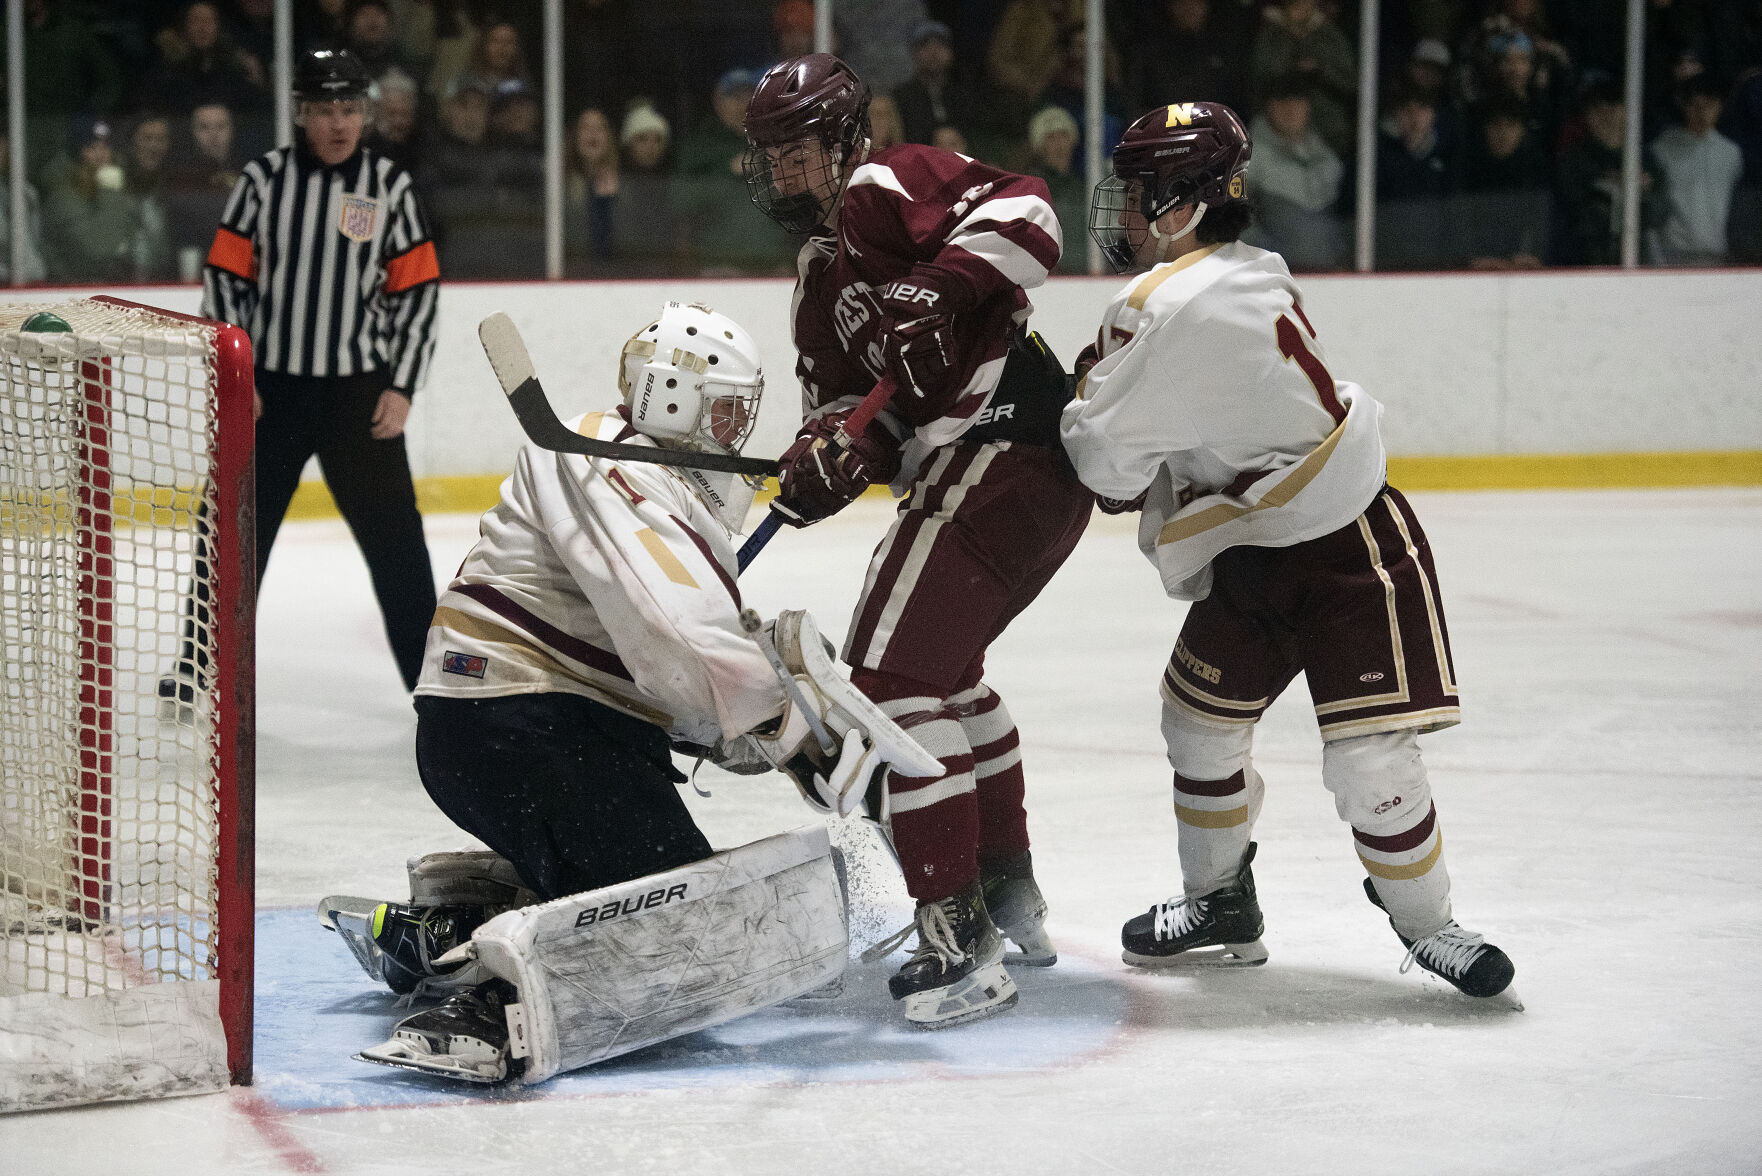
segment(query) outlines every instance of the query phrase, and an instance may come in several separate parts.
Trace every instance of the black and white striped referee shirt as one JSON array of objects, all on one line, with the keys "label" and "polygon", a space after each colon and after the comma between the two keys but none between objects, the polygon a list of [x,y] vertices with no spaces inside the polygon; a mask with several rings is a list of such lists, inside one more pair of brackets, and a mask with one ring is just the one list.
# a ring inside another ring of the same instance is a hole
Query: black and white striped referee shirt
[{"label": "black and white striped referee shirt", "polygon": [[408,171],[364,147],[336,166],[326,166],[303,145],[276,149],[246,164],[225,209],[204,269],[203,315],[245,328],[252,341],[256,365],[268,371],[294,376],[339,377],[386,369],[388,386],[411,396],[424,382],[433,352],[439,273],[437,257]]}]

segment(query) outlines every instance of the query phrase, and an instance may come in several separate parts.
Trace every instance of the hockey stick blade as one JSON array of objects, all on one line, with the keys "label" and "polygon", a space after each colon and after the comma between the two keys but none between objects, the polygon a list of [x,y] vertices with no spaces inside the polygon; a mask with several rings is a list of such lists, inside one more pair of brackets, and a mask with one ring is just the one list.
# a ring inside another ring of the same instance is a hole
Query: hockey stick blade
[{"label": "hockey stick blade", "polygon": [[604,441],[580,435],[569,429],[556,415],[538,379],[525,343],[508,315],[498,312],[481,321],[478,334],[487,358],[526,436],[535,444],[550,451],[746,475],[775,476],[779,469],[777,462],[728,454],[673,450]]}]

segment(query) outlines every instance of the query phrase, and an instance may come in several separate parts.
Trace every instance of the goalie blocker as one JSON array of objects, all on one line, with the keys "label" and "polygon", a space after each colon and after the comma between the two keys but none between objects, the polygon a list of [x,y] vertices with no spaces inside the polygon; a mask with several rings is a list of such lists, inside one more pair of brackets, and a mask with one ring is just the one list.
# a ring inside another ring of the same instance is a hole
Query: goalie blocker
[{"label": "goalie blocker", "polygon": [[479,1002],[475,1021],[446,1020],[445,1006],[401,1021],[391,1040],[356,1055],[363,1060],[474,1082],[496,1082],[515,1076],[530,1084],[745,1015],[814,990],[843,974],[848,942],[843,903],[825,827],[805,827],[720,853],[697,863],[533,907],[508,911],[478,927],[469,942],[448,955],[447,963],[472,964],[496,978],[494,999]]}]

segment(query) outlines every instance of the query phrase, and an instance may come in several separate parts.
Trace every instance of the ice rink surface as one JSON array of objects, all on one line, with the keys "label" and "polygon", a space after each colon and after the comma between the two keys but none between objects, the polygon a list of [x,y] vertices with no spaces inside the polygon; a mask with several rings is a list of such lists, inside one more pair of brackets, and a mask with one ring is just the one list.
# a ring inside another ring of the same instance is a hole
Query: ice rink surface
[{"label": "ice rink surface", "polygon": [[[1269,785],[1255,868],[1267,921],[1267,966],[1191,977],[1137,974],[1118,962],[1119,923],[1179,887],[1156,686],[1182,617],[1134,547],[1131,522],[1098,516],[1071,562],[993,651],[987,678],[1008,701],[1023,734],[1035,859],[1061,964],[1021,976],[1021,1005],[986,1023],[931,1035],[909,1029],[882,990],[885,967],[860,968],[830,1009],[771,1011],[530,1089],[474,1091],[360,1064],[346,1055],[398,1015],[309,911],[326,892],[404,896],[407,855],[466,844],[421,792],[410,753],[414,721],[385,645],[359,556],[340,522],[284,526],[260,603],[257,1085],[222,1095],[0,1118],[0,1171],[7,1176],[108,1173],[740,1173],[997,1172],[1733,1174],[1762,1171],[1762,490],[1413,495],[1436,550],[1464,702],[1464,724],[1424,738],[1460,919],[1510,952],[1527,1012],[1511,1013],[1398,970],[1404,950],[1364,896],[1350,836],[1321,785],[1315,723],[1300,681],[1262,723],[1255,762]],[[759,611],[809,606],[829,633],[840,633],[889,507],[870,500],[807,533],[783,532],[741,583]],[[706,768],[690,804],[715,845],[728,847],[814,819],[783,777],[735,778]],[[446,577],[475,537],[474,517],[428,519],[436,572]]]}]

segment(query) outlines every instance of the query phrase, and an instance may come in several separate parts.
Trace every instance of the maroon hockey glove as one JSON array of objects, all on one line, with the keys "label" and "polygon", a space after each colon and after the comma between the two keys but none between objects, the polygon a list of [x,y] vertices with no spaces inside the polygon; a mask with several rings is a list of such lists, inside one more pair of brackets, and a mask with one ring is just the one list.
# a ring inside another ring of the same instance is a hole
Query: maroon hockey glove
[{"label": "maroon hockey glove", "polygon": [[1106,514],[1115,515],[1133,512],[1141,510],[1145,504],[1148,488],[1131,499],[1115,499],[1097,495],[1096,500],[1098,507]]},{"label": "maroon hockey glove", "polygon": [[833,440],[849,412],[830,413],[807,422],[780,459],[779,492],[773,506],[791,526],[803,527],[831,516],[859,496],[870,483],[889,481],[899,469],[898,444],[884,426],[874,423],[846,449]]},{"label": "maroon hockey glove", "polygon": [[927,401],[950,390],[949,381],[958,374],[956,343],[952,328],[954,316],[966,307],[967,295],[963,285],[936,267],[919,265],[905,278],[892,282],[881,290],[880,303],[884,316],[881,341],[886,368],[904,396]]}]

